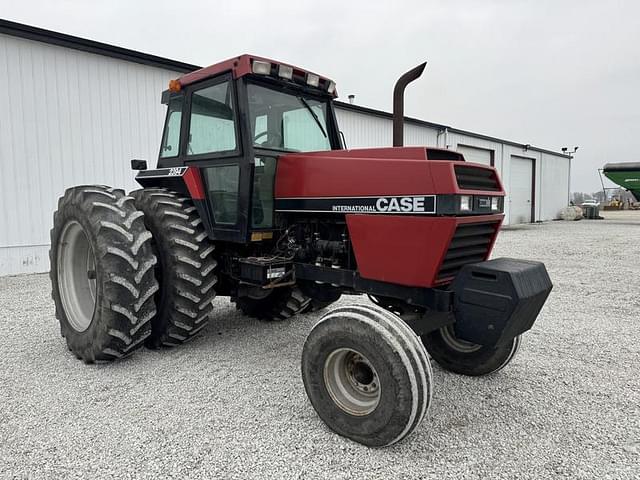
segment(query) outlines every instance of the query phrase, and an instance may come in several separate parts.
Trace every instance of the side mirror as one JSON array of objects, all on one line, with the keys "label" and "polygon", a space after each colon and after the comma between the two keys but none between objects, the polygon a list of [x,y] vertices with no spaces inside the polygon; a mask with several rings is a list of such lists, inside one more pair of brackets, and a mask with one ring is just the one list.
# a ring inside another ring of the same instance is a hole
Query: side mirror
[{"label": "side mirror", "polygon": [[147,170],[147,164],[146,160],[132,159],[131,162],[131,169],[134,170]]}]

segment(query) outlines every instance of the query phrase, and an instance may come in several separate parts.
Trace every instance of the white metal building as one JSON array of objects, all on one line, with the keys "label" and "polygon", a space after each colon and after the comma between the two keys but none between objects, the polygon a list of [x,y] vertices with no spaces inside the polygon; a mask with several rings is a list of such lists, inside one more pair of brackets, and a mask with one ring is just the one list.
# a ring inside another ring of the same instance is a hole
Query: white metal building
[{"label": "white metal building", "polygon": [[[0,275],[48,271],[49,231],[57,200],[66,187],[86,183],[101,183],[131,189],[137,188],[128,161],[135,157],[152,161],[157,157],[165,111],[159,97],[169,80],[200,67],[16,23],[0,20],[0,134]],[[500,173],[508,195],[505,205],[507,223],[512,224],[555,219],[567,202],[569,190],[570,157],[560,153],[414,119],[406,118],[405,144],[437,146],[460,150],[471,161],[494,165]],[[337,102],[337,116],[349,148],[391,145],[392,118],[390,113]]]}]

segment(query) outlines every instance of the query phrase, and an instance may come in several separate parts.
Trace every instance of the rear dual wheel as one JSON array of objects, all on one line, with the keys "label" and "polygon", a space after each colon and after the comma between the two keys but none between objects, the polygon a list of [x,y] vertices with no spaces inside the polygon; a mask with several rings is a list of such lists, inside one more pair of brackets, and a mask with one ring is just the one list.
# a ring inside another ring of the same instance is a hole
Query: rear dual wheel
[{"label": "rear dual wheel", "polygon": [[322,420],[335,432],[365,445],[379,447],[393,444],[408,436],[421,422],[429,407],[432,389],[432,374],[428,357],[418,337],[399,317],[379,307],[360,305],[336,308],[326,314],[311,330],[303,347],[302,360],[302,375],[305,388],[312,405]]},{"label": "rear dual wheel", "polygon": [[160,288],[156,296],[158,313],[152,320],[152,330],[146,344],[152,348],[177,346],[190,340],[207,326],[213,307],[213,301],[215,297],[216,272],[217,262],[214,256],[214,245],[208,238],[199,215],[191,200],[178,193],[162,188],[139,189],[130,194],[135,198],[135,205],[144,215],[144,224],[152,235],[151,247],[157,258],[156,273]]},{"label": "rear dual wheel", "polygon": [[131,354],[151,333],[151,319],[157,314],[153,297],[159,288],[153,270],[156,260],[150,245],[151,235],[144,225],[141,212],[135,209],[133,199],[120,190],[98,185],[71,187],[59,200],[51,232],[50,275],[56,316],[69,349],[80,359],[88,363],[113,360]]}]

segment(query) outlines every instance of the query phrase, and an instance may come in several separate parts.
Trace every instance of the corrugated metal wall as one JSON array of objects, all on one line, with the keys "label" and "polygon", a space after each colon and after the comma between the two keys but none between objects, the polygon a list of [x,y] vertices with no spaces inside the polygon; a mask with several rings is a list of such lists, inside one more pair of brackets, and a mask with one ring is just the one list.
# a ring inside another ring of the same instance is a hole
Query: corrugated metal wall
[{"label": "corrugated metal wall", "polygon": [[537,197],[540,201],[538,208],[540,219],[547,220],[558,218],[558,215],[561,209],[568,205],[569,197],[569,184],[570,166],[569,159],[556,156],[544,153],[541,153],[541,165],[537,183],[539,192]]},{"label": "corrugated metal wall", "polygon": [[48,247],[52,216],[57,200],[67,186],[86,183],[102,183],[131,189],[135,187],[129,165],[129,159],[138,158],[154,161],[157,156],[165,108],[160,103],[160,93],[176,73],[134,63],[0,34],[0,135],[0,275],[47,271],[48,267]]},{"label": "corrugated metal wall", "polygon": [[[357,148],[387,146],[392,145],[392,120],[378,116],[337,107],[336,113],[339,126],[344,135],[348,148]],[[436,145],[437,137],[437,130],[409,123],[404,128],[404,145]]]}]

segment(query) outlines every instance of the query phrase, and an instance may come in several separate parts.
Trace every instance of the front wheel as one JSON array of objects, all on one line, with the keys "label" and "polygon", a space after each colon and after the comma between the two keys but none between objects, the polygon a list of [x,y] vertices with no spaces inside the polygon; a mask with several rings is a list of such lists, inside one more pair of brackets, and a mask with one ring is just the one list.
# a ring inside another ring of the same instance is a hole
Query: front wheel
[{"label": "front wheel", "polygon": [[303,381],[310,402],[322,420],[336,433],[368,446],[380,447],[393,444],[408,436],[421,422],[430,404],[432,388],[432,375],[429,360],[424,347],[411,329],[396,315],[375,306],[355,305],[335,309],[324,315],[310,332],[304,345],[301,364]]},{"label": "front wheel", "polygon": [[500,370],[513,360],[521,344],[521,337],[517,336],[505,344],[489,346],[477,344],[460,339],[456,337],[453,326],[449,325],[438,330],[425,334],[421,338],[430,356],[443,368],[455,373],[471,376],[479,376],[491,374]]}]

